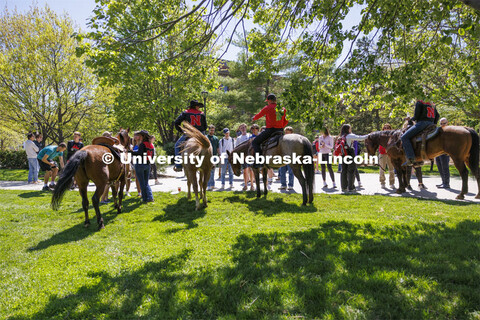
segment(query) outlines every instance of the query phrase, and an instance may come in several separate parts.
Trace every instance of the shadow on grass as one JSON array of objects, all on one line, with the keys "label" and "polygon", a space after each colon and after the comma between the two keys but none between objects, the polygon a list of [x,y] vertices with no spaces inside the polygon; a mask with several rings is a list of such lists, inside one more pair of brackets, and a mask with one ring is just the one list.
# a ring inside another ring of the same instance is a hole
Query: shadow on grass
[{"label": "shadow on grass", "polygon": [[[88,228],[84,228],[84,220],[79,224],[58,233],[47,239],[40,242],[34,247],[29,248],[28,251],[34,251],[46,249],[51,246],[63,244],[82,240],[92,235],[97,231],[97,227],[95,211],[92,205],[89,206],[89,217],[91,224]],[[108,228],[108,224],[112,222],[118,215],[116,209],[114,209],[112,203],[112,208],[107,211],[104,206],[100,206],[100,210],[106,227]],[[140,206],[140,202],[133,199],[129,199],[123,202],[123,209],[122,213],[130,212]],[[74,213],[83,212],[83,209],[79,210]]]},{"label": "shadow on grass", "polygon": [[100,280],[94,284],[85,285],[76,292],[64,297],[52,295],[43,310],[32,316],[37,319],[58,318],[102,318],[106,316],[117,319],[148,318],[162,319],[169,318],[248,318],[253,319],[291,317],[320,318],[416,319],[437,318],[468,318],[478,312],[480,274],[479,268],[480,221],[464,221],[453,227],[437,224],[420,223],[415,225],[375,226],[330,221],[322,224],[317,228],[306,231],[287,233],[268,233],[238,236],[229,253],[230,260],[222,268],[197,270],[186,267],[191,251],[185,251],[164,260],[146,263],[142,266],[113,277],[105,272],[88,275]]},{"label": "shadow on grass", "polygon": [[189,200],[185,197],[179,198],[177,202],[172,204],[169,204],[165,207],[163,216],[162,214],[154,218],[153,221],[158,221],[163,222],[168,221],[172,221],[176,223],[181,223],[186,224],[186,228],[176,228],[171,230],[172,233],[177,231],[194,228],[199,225],[194,221],[205,216],[206,212],[204,208],[197,211],[195,209],[195,198],[196,197],[192,196],[193,200]]},{"label": "shadow on grass", "polygon": [[[249,210],[257,214],[262,214],[266,216],[271,216],[276,214],[285,213],[312,213],[317,211],[316,207],[312,205],[302,206],[298,204],[285,202],[283,197],[279,197],[272,200],[266,199],[263,195],[261,198],[251,197],[248,195],[245,197],[240,197],[238,194],[233,196],[227,197],[222,201],[233,203],[240,203],[247,204]],[[246,201],[244,198],[254,198],[254,199]]]},{"label": "shadow on grass", "polygon": [[51,197],[52,195],[52,193],[47,191],[30,191],[26,192],[26,191],[19,194],[18,193],[18,197],[24,198],[29,199],[27,198],[40,197]]}]

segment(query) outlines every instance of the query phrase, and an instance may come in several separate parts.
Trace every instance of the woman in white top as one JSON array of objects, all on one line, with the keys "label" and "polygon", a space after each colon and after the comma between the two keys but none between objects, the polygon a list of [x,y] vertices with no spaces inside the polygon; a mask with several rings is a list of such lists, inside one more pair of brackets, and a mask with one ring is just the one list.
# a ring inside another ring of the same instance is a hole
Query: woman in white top
[{"label": "woman in white top", "polygon": [[343,192],[353,192],[356,190],[354,185],[356,164],[353,161],[353,157],[355,156],[353,146],[353,141],[362,141],[366,139],[368,135],[359,136],[352,133],[352,127],[348,124],[343,124],[341,130],[340,137],[345,137],[346,141],[346,146],[348,154],[351,158],[351,163],[342,163],[341,182],[341,187]]},{"label": "woman in white top", "polygon": [[324,127],[323,135],[319,137],[318,144],[318,160],[322,160],[321,167],[321,172],[324,185],[322,186],[327,187],[326,178],[326,172],[325,163],[327,163],[326,167],[327,166],[331,180],[333,184],[333,188],[336,188],[336,186],[333,169],[332,168],[332,163],[328,162],[329,156],[333,147],[333,138],[330,136],[328,128]]}]

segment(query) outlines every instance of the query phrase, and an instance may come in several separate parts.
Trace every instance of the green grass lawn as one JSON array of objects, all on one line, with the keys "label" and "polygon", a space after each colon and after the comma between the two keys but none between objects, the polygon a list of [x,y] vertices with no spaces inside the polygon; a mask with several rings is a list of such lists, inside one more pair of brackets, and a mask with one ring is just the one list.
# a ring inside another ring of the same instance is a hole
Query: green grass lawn
[{"label": "green grass lawn", "polygon": [[[28,169],[0,169],[0,181],[27,181],[28,179]],[[42,180],[44,176],[44,171],[40,171],[39,174],[39,180]]]},{"label": "green grass lawn", "polygon": [[98,233],[94,217],[89,229],[84,228],[80,198],[77,192],[68,192],[59,211],[54,213],[49,206],[50,194],[36,191],[0,191],[0,319],[282,319],[304,318],[336,319],[478,319],[480,315],[480,208],[478,204],[377,196],[316,195],[314,206],[300,207],[301,195],[268,194],[268,199],[255,199],[253,193],[227,192],[209,194],[210,203],[206,210],[194,212],[194,201],[187,201],[184,193],[177,195],[155,193],[155,204],[143,205],[134,197],[126,199],[124,214],[116,215],[111,204],[101,206],[107,228]]}]

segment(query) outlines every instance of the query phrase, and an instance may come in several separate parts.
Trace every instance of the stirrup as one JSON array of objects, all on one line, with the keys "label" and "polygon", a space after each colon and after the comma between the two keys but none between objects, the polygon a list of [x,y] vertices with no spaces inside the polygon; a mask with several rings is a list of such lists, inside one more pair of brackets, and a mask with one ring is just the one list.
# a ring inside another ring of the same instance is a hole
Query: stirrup
[{"label": "stirrup", "polygon": [[413,166],[414,164],[414,159],[410,159],[410,158],[406,160],[402,165],[403,166]]}]

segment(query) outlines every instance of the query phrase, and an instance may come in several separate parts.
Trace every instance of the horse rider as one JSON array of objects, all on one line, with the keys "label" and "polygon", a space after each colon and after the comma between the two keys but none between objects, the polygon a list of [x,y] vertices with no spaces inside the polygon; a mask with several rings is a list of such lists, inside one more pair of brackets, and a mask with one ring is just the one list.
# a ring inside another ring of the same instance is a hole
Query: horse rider
[{"label": "horse rider", "polygon": [[[289,123],[285,118],[286,114],[286,109],[282,107],[282,115],[281,120],[277,120],[277,114],[276,107],[277,109],[276,96],[273,94],[269,94],[265,100],[268,104],[258,113],[252,117],[252,121],[257,120],[265,116],[266,120],[266,129],[257,136],[252,140],[252,145],[256,155],[261,155],[261,144],[269,138],[276,132],[282,132],[284,127]],[[259,168],[264,165],[257,163],[252,166],[255,168]]]},{"label": "horse rider", "polygon": [[[175,156],[179,155],[182,143],[186,140],[186,136],[183,131],[180,125],[184,121],[188,122],[202,133],[205,133],[207,126],[205,114],[199,109],[204,106],[196,100],[191,100],[189,107],[178,116],[174,123],[177,130],[182,133],[182,134],[175,144]],[[178,164],[175,164],[174,171],[178,172],[182,171],[182,163]]]},{"label": "horse rider", "polygon": [[407,159],[405,163],[402,164],[402,166],[410,166],[414,165],[415,159],[415,153],[411,141],[412,138],[423,130],[427,127],[432,124],[437,124],[440,116],[435,106],[431,103],[418,100],[415,106],[414,117],[410,119],[417,122],[413,126],[408,129],[401,137],[402,143],[405,153]]}]

